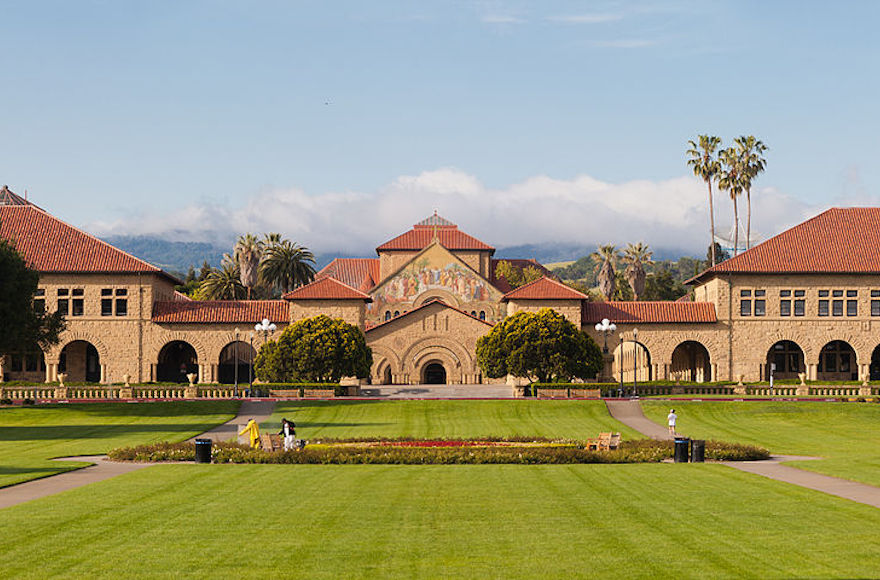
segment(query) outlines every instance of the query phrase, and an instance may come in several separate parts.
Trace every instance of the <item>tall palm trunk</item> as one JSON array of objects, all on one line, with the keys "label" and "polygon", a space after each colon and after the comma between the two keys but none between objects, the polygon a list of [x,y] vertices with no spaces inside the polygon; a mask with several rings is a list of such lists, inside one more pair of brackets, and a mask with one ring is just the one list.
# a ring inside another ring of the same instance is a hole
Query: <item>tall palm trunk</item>
[{"label": "tall palm trunk", "polygon": [[750,188],[746,189],[747,199],[747,232],[746,230],[747,238],[746,242],[747,246],[747,250],[750,249],[750,219],[751,215],[750,194]]},{"label": "tall palm trunk", "polygon": [[707,181],[708,185],[709,198],[710,218],[710,231],[711,235],[710,239],[711,257],[711,265],[716,266],[715,237],[714,215],[713,196],[711,184],[711,180]]},{"label": "tall palm trunk", "polygon": [[732,199],[733,203],[734,213],[735,218],[734,223],[734,229],[735,227],[734,236],[734,256],[738,255],[738,238],[739,226],[738,217],[737,196],[734,195]]}]

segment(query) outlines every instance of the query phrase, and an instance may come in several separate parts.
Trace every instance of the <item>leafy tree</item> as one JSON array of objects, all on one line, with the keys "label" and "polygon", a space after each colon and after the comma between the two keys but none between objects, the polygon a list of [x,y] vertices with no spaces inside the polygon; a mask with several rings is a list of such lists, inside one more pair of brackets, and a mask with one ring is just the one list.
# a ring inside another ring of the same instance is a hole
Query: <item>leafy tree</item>
[{"label": "leafy tree", "polygon": [[602,366],[602,353],[595,341],[560,314],[545,307],[537,312],[521,311],[505,319],[494,327],[490,333],[478,339],[476,353],[479,366],[485,375],[491,378],[499,378],[508,374],[520,377],[533,378],[540,382],[564,382],[576,378],[594,378]]},{"label": "leafy tree", "polygon": [[[689,157],[687,164],[692,167],[694,175],[701,178],[707,185],[708,189],[710,224],[710,239],[713,244],[715,239],[714,210],[712,187],[712,183],[717,180],[721,169],[721,165],[716,151],[721,144],[721,140],[718,136],[699,135],[697,144],[692,140],[688,142],[690,147],[686,153]],[[710,260],[713,266],[717,264],[714,244],[709,248],[712,253]]]},{"label": "leafy tree", "polygon": [[337,382],[343,377],[354,377],[363,378],[368,376],[372,362],[372,354],[360,329],[340,319],[333,319],[325,315],[300,320],[288,327],[276,341],[269,341],[261,348],[255,361],[255,374],[261,381],[276,382]]},{"label": "leafy tree", "polygon": [[200,300],[232,300],[243,299],[246,295],[247,291],[242,283],[239,270],[230,257],[226,254],[220,269],[212,270],[200,284],[195,297]]},{"label": "leafy tree", "polygon": [[614,285],[614,289],[612,295],[612,300],[617,301],[630,301],[634,300],[634,296],[633,291],[624,274],[618,271],[619,272],[615,272]]},{"label": "leafy tree", "polygon": [[739,225],[737,199],[743,192],[743,169],[740,157],[736,149],[731,147],[721,151],[720,158],[723,166],[718,180],[719,188],[725,191],[727,191],[733,203],[734,215],[734,255],[737,255],[739,247],[738,243]]},{"label": "leafy tree", "polygon": [[766,160],[762,155],[768,148],[763,142],[750,135],[751,136],[740,136],[734,140],[741,168],[741,174],[742,186],[746,193],[747,203],[746,246],[750,249],[750,222],[751,214],[750,191],[752,182],[757,176],[765,170],[766,164]]},{"label": "leafy tree", "polygon": [[706,268],[710,267],[713,265],[711,261],[711,257],[714,249],[714,255],[716,260],[716,264],[722,263],[730,258],[730,253],[723,249],[719,243],[715,242],[714,244],[707,249],[707,263]]},{"label": "leafy tree", "polygon": [[645,266],[653,264],[652,258],[653,254],[648,245],[641,242],[634,244],[628,244],[624,251],[623,261],[627,266],[624,273],[626,279],[633,292],[634,300],[640,300],[645,288],[645,281],[646,277]]},{"label": "leafy tree", "polygon": [[595,265],[595,269],[600,290],[605,297],[606,301],[610,301],[614,293],[615,279],[615,266],[619,255],[615,246],[610,245],[600,245],[597,250],[591,256]]},{"label": "leafy tree", "polygon": [[44,348],[58,343],[59,335],[66,326],[62,313],[56,312],[49,314],[42,308],[36,308],[33,301],[39,282],[39,276],[37,272],[29,268],[25,260],[10,241],[0,238],[0,356],[37,345]]},{"label": "leafy tree", "polygon": [[[315,275],[314,256],[308,249],[288,240],[280,240],[268,242],[259,267],[260,278],[270,285],[278,285],[285,293],[298,286],[307,284],[313,280]],[[273,236],[280,234],[269,234]]]},{"label": "leafy tree", "polygon": [[201,282],[205,280],[211,272],[212,268],[209,263],[207,259],[205,259],[201,267],[199,272],[198,281]]},{"label": "leafy tree", "polygon": [[187,271],[186,276],[184,280],[185,284],[188,284],[196,280],[196,276],[194,266],[190,265]]},{"label": "leafy tree", "polygon": [[542,271],[532,266],[528,266],[524,268],[517,266],[506,260],[502,260],[496,265],[495,276],[503,276],[512,288],[518,288],[539,279],[544,275]]},{"label": "leafy tree", "polygon": [[670,270],[663,270],[663,271],[648,275],[646,279],[645,288],[643,299],[651,301],[674,301],[686,295],[688,291],[681,282],[677,280]]},{"label": "leafy tree", "polygon": [[243,286],[247,289],[247,298],[250,299],[252,290],[256,285],[258,281],[258,269],[264,250],[264,243],[252,234],[250,233],[240,236],[234,247],[233,257],[235,262],[239,269],[241,282]]}]

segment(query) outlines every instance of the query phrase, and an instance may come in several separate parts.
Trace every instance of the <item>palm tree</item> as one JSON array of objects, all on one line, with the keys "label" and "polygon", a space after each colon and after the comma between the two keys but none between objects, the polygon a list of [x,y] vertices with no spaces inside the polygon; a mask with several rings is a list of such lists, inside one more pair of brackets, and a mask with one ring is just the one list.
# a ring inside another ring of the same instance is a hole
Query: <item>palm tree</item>
[{"label": "palm tree", "polygon": [[742,169],[740,159],[736,150],[732,147],[721,151],[719,157],[723,166],[719,176],[718,184],[720,189],[728,192],[733,203],[734,213],[734,255],[738,255],[738,238],[739,228],[737,198],[743,192]]},{"label": "palm tree", "polygon": [[710,241],[712,266],[716,265],[715,244],[714,209],[712,187],[712,182],[717,180],[721,167],[716,151],[721,144],[721,140],[718,136],[698,135],[699,144],[689,140],[690,149],[685,153],[690,157],[686,163],[692,167],[694,175],[706,182],[708,190],[711,243]]},{"label": "palm tree", "polygon": [[751,136],[741,136],[735,139],[735,143],[740,160],[740,164],[742,169],[741,181],[747,196],[747,226],[746,224],[747,249],[750,248],[750,219],[751,215],[750,192],[752,181],[759,174],[763,172],[766,166],[766,160],[762,154],[769,148],[761,141],[750,135]]},{"label": "palm tree", "polygon": [[308,249],[288,240],[284,239],[269,245],[265,251],[259,270],[260,277],[269,284],[280,286],[285,293],[295,287],[309,283],[314,279],[315,274],[314,263],[314,255]]},{"label": "palm tree", "polygon": [[202,300],[232,300],[244,298],[246,290],[242,284],[240,278],[240,273],[238,268],[227,254],[220,269],[212,269],[200,284],[197,293],[198,298]]},{"label": "palm tree", "polygon": [[251,299],[251,291],[256,284],[258,279],[258,268],[264,249],[264,243],[249,233],[243,236],[240,236],[234,247],[234,261],[238,265],[241,276],[241,282],[247,289],[247,298]]},{"label": "palm tree", "polygon": [[614,291],[615,281],[615,263],[619,256],[615,245],[599,245],[597,251],[590,255],[595,263],[595,270],[597,273],[597,278],[600,291],[605,297],[606,301],[610,301]]},{"label": "palm tree", "polygon": [[627,264],[624,274],[626,279],[633,291],[634,296],[634,300],[638,301],[644,292],[646,279],[646,273],[643,266],[653,264],[652,256],[653,254],[648,245],[639,242],[638,244],[628,244],[624,251],[623,261]]}]

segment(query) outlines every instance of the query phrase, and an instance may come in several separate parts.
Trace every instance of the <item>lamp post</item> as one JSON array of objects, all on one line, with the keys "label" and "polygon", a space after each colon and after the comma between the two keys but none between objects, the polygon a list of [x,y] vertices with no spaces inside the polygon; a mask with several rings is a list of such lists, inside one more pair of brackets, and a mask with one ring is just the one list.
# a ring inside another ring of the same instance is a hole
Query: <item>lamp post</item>
[{"label": "lamp post", "polygon": [[637,328],[633,328],[633,348],[634,352],[633,361],[634,361],[633,366],[634,371],[633,384],[633,397],[637,397],[637,366],[638,344],[637,340],[638,334]]},{"label": "lamp post", "polygon": [[624,390],[623,381],[623,351],[624,337],[622,332],[619,336],[620,345],[619,346],[619,350],[620,362],[618,366],[619,382],[619,396],[623,397]]},{"label": "lamp post", "polygon": [[270,322],[266,317],[262,321],[254,326],[254,330],[257,332],[262,332],[264,337],[264,346],[268,340],[268,332],[274,332],[277,328],[275,324]]},{"label": "lamp post", "polygon": [[237,326],[234,330],[234,341],[233,345],[234,351],[234,362],[235,366],[234,373],[234,398],[238,398],[238,355],[238,347],[237,345],[239,338],[240,329]]},{"label": "lamp post", "polygon": [[605,318],[599,323],[595,324],[595,331],[603,333],[604,339],[603,354],[608,354],[608,348],[607,341],[608,333],[616,331],[617,328],[615,324],[610,322],[609,319]]},{"label": "lamp post", "polygon": [[249,371],[249,392],[252,387],[253,379],[254,350],[253,347],[253,340],[255,333],[254,331],[249,331],[248,335],[249,335],[250,354],[249,356],[250,360]]}]

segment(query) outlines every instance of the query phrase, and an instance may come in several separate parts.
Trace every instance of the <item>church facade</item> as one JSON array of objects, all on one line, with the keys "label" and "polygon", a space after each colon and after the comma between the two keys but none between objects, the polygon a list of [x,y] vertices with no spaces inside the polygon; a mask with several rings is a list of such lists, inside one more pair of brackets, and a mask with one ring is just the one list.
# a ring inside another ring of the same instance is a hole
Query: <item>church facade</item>
[{"label": "church facade", "polygon": [[[240,301],[194,301],[174,291],[175,277],[72,226],[4,188],[0,190],[0,236],[11,240],[41,277],[34,307],[64,311],[68,324],[59,344],[44,351],[26,347],[0,358],[0,380],[56,381],[59,373],[67,373],[68,381],[117,382],[184,382],[186,374],[195,373],[201,383],[247,382],[256,351],[294,321],[320,314],[341,318],[362,329],[375,359],[369,380],[374,384],[461,383],[470,384],[504,381],[483,376],[475,357],[476,341],[506,316],[521,310],[555,309],[591,335],[607,352],[604,380],[764,380],[770,376],[838,382],[880,377],[880,208],[834,208],[694,277],[694,301],[660,302],[596,302],[559,282],[534,260],[507,260],[517,266],[538,268],[545,276],[514,290],[498,272],[494,248],[434,213],[402,234],[378,246],[375,259],[336,259],[318,273],[314,282],[284,295],[280,300]],[[609,337],[594,329],[596,323],[607,318],[617,324],[617,332]],[[254,325],[266,318],[277,325],[275,333],[254,332]]]}]

